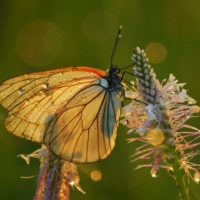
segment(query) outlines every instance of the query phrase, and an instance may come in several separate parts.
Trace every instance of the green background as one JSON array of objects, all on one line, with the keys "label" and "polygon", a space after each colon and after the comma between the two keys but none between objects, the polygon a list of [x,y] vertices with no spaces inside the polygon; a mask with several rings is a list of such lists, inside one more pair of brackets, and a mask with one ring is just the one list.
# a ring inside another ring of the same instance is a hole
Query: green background
[{"label": "green background", "polygon": [[[0,82],[17,75],[30,72],[47,70],[70,66],[84,65],[106,70],[110,63],[110,58],[119,25],[123,25],[122,38],[118,46],[113,63],[121,67],[128,66],[131,62],[132,49],[137,46],[145,49],[150,43],[159,43],[163,45],[168,53],[165,60],[158,64],[152,64],[160,81],[169,77],[170,73],[174,74],[180,82],[187,82],[185,89],[189,89],[188,94],[200,102],[199,88],[200,56],[200,2],[193,0],[188,1],[168,0],[156,0],[152,1],[142,0],[120,0],[78,1],[60,0],[54,1],[48,0],[15,0],[11,1],[1,0],[0,5]],[[174,180],[167,174],[166,170],[161,170],[159,178],[152,178],[148,168],[134,170],[138,163],[132,162],[130,157],[139,144],[131,143],[127,144],[126,140],[134,135],[126,135],[127,129],[121,125],[119,129],[116,146],[110,156],[105,160],[95,163],[78,165],[78,169],[81,180],[80,185],[87,194],[83,194],[75,189],[71,191],[71,200],[127,200],[131,199],[140,200],[154,199],[159,200],[178,199],[178,193]],[[39,145],[17,138],[5,130],[3,122],[7,112],[1,106],[0,114],[0,199],[11,200],[9,199],[22,200],[33,199],[39,168],[39,161],[32,159],[30,165],[26,165],[25,161],[15,156],[22,153],[30,153],[39,148]],[[191,181],[190,191],[192,200],[196,200],[200,198],[199,186]],[[96,183],[90,177],[90,173],[95,170],[99,170],[102,174],[102,179]],[[191,124],[199,128],[199,118],[191,120]],[[30,176],[37,175],[32,179],[21,179],[20,176]],[[193,161],[200,161],[200,157]],[[130,80],[131,76],[126,78]]]}]

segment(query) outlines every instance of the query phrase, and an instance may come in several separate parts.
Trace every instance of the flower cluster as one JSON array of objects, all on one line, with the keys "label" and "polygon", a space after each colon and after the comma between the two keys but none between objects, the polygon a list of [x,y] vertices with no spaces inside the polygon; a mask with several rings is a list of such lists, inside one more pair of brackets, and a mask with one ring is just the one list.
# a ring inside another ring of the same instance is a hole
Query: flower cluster
[{"label": "flower cluster", "polygon": [[[161,83],[156,79],[156,76],[151,67],[144,51],[137,47],[133,52],[132,60],[134,64],[134,74],[136,78],[136,83],[132,83],[133,87],[134,88],[126,92],[126,96],[134,100],[131,103],[123,108],[123,116],[122,123],[131,129],[127,133],[136,132],[136,137],[129,139],[129,142],[138,141],[144,142],[136,151],[133,156],[137,157],[133,160],[152,160],[147,164],[139,165],[136,169],[143,167],[151,167],[151,173],[152,177],[157,177],[160,168],[165,168],[176,178],[177,174],[183,172],[199,184],[200,178],[200,174],[198,170],[200,165],[198,164],[191,163],[191,159],[200,153],[200,151],[191,150],[200,144],[198,140],[200,137],[200,130],[196,128],[186,124],[187,120],[193,117],[200,111],[200,107],[195,105],[196,101],[187,95],[187,91],[182,87],[186,84],[179,83],[171,73],[169,79],[165,80]],[[191,175],[191,171],[193,171],[193,175]]]},{"label": "flower cluster", "polygon": [[76,167],[76,165],[63,160],[49,151],[45,146],[42,146],[42,148],[37,150],[34,152],[28,155],[20,154],[19,156],[26,160],[25,161],[28,165],[30,161],[30,157],[37,158],[39,159],[41,163],[40,168],[40,173],[39,175],[37,187],[35,195],[34,200],[38,200],[55,199],[65,200],[69,199],[70,189],[70,185],[76,187],[80,192],[85,193],[81,188],[79,184],[79,178],[78,173]]}]

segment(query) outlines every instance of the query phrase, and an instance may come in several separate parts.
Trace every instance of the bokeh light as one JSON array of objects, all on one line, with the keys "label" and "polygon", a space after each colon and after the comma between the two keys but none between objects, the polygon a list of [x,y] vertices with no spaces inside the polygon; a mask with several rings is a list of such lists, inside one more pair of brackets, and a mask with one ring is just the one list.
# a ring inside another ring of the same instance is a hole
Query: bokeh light
[{"label": "bokeh light", "polygon": [[91,179],[94,181],[99,181],[102,177],[102,175],[100,171],[94,170],[96,171],[93,171],[90,175]]},{"label": "bokeh light", "polygon": [[50,22],[41,20],[42,21],[36,21],[29,23],[26,25],[19,31],[16,42],[16,47],[19,54],[19,55],[23,61],[30,65],[35,66],[43,66],[49,64],[55,60],[59,55],[61,51],[62,48],[63,38],[60,31],[57,27],[57,26]]},{"label": "bokeh light", "polygon": [[162,62],[166,59],[167,55],[167,51],[165,47],[162,44],[158,43],[151,43],[146,47],[145,51],[150,62],[153,63],[157,64]]}]

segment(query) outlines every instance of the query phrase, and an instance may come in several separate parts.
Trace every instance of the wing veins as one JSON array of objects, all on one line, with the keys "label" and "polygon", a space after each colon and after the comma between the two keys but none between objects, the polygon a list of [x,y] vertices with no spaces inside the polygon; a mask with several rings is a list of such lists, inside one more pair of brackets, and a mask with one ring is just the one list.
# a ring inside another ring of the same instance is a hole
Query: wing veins
[{"label": "wing veins", "polygon": [[[105,137],[103,137],[104,139],[103,138],[104,144],[105,152],[107,152],[106,150],[106,146]],[[106,107],[106,105],[103,110],[103,116],[105,116],[105,114],[106,110],[105,112]],[[98,147],[99,153],[99,158],[100,156],[100,148],[99,150],[100,145],[99,143]],[[97,120],[98,125],[97,125],[99,128],[100,124],[99,126],[99,121]],[[108,93],[106,89],[106,95]],[[99,129],[98,131],[98,136],[99,136]],[[104,102],[106,99],[107,98],[104,98]],[[102,104],[103,106],[103,101]],[[101,125],[103,126],[102,123]],[[106,104],[106,103],[105,102],[105,104]],[[98,112],[98,114],[99,114],[99,113]],[[107,154],[108,153],[106,153],[106,154]],[[99,138],[99,137],[98,137],[98,138]]]},{"label": "wing veins", "polygon": [[[106,93],[107,95],[107,90],[99,84],[92,84],[94,85],[89,85],[86,87],[84,87],[82,91],[83,91],[95,85],[101,86],[104,89],[102,90],[91,100],[86,103],[82,110],[82,111],[79,112],[78,114],[79,114],[84,110],[85,106],[99,96],[102,92],[106,91],[105,96],[104,94],[103,100],[99,108],[99,110],[97,114],[92,123],[93,125],[93,123],[97,117],[100,111],[103,104],[103,102],[105,99]],[[89,129],[90,127],[87,129],[83,129],[83,123],[81,123],[82,125],[82,131],[77,139],[75,145],[74,144],[74,148],[78,142],[83,132],[84,131]],[[61,151],[59,155],[61,155],[62,152],[66,144],[72,133],[73,132],[71,132],[67,140],[63,146]],[[74,157],[75,149],[75,147],[74,149],[72,154],[72,158]],[[88,148],[88,137],[87,139],[87,150]],[[69,109],[74,108],[77,106],[73,106],[75,107],[70,107]],[[79,121],[81,120],[82,122],[81,118],[80,118],[77,123],[81,122]],[[79,93],[77,93],[72,97],[74,97]],[[60,132],[54,139],[60,134],[62,133]],[[68,110],[68,109],[66,110],[62,112],[64,112]],[[66,125],[65,127],[62,129],[65,129]],[[55,121],[54,126],[56,123]],[[70,101],[66,102],[69,103],[69,102]],[[68,122],[67,126],[69,124]],[[87,153],[86,156],[87,158]],[[88,133],[89,135],[89,132]]]},{"label": "wing veins", "polygon": [[[83,132],[84,131],[89,129],[90,127],[87,129],[83,129],[83,123],[81,123],[82,125],[82,131],[79,136],[75,144],[76,147],[76,145],[78,142]],[[66,144],[72,133],[73,132],[71,132],[66,142],[65,141],[65,145],[63,145],[63,147],[60,154],[61,154]],[[96,98],[93,98],[93,99],[89,101],[89,103],[99,96],[104,90],[103,90],[101,91],[99,92],[101,93],[97,93],[99,94],[94,97]],[[82,111],[79,112],[78,114],[79,114],[83,111],[85,107],[88,103],[88,101],[83,108]],[[72,154],[72,158],[73,156],[74,158],[75,148],[74,149]],[[98,112],[97,115],[98,116],[100,110],[102,106],[102,102],[99,110]],[[96,117],[95,117],[92,123],[93,125],[93,123],[97,117]],[[73,106],[75,107],[70,107],[69,109],[74,108],[77,106]],[[80,119],[82,122],[81,117],[77,123],[80,122]],[[87,142],[87,150],[88,148],[88,140]],[[106,95],[105,93],[103,100],[105,99],[105,95]],[[66,125],[65,127],[62,129],[65,129]],[[68,110],[68,109],[66,110],[64,112]],[[70,123],[72,121],[71,119]],[[69,124],[68,122],[67,126]],[[61,134],[61,133],[62,132],[58,133]],[[57,134],[56,138],[58,136]],[[88,88],[91,86],[87,87]],[[84,90],[86,89],[85,87]],[[73,118],[74,119],[76,116]],[[89,132],[88,133],[89,135]]]},{"label": "wing veins", "polygon": [[[87,102],[87,104],[80,105],[71,107],[65,110],[64,109],[64,108],[60,110],[60,112],[56,115],[60,115],[64,113],[65,112],[67,112],[67,110],[81,106],[84,106],[82,110],[83,110],[88,103],[89,102],[89,103],[99,96],[104,90],[103,89],[100,93],[99,92],[97,96],[94,97],[96,98],[93,98],[93,99]],[[55,126],[55,124],[56,124],[58,119],[60,118],[58,117],[54,117],[57,118],[55,121],[53,126]],[[66,105],[68,105],[66,104],[70,102],[69,101],[65,104]],[[77,114],[79,114],[83,111],[81,111]],[[83,91],[86,89],[85,87]],[[73,120],[76,116],[73,118],[72,118]],[[62,129],[65,129],[66,125],[65,127]],[[82,130],[86,130],[88,129],[84,129]],[[75,96],[74,94],[73,98]],[[72,121],[71,119],[70,123]],[[67,126],[69,124],[68,122]],[[101,106],[100,107],[101,109]]]},{"label": "wing veins", "polygon": [[[22,110],[21,107],[24,106],[23,109],[27,108],[26,107],[25,105],[20,102],[20,103],[14,106],[13,108],[17,107],[18,106],[19,106],[19,109],[13,113],[12,113],[14,116],[19,118],[20,120],[21,118],[17,116],[17,114],[14,113],[18,112]],[[51,105],[49,105],[40,115],[37,120],[36,123],[33,123],[24,119],[21,120],[23,120],[27,122],[29,122],[33,124],[37,124],[37,123],[41,117]],[[41,90],[39,91],[35,94],[29,98],[28,97],[27,101],[31,99],[33,96],[37,96],[39,92],[43,91],[47,93],[47,90]],[[52,90],[56,90],[58,87],[56,86],[52,89],[51,89],[50,93],[48,93],[49,97],[51,95],[52,97],[53,92]],[[34,106],[27,114],[26,112],[26,117],[28,117],[35,108]],[[42,101],[46,99],[46,96],[42,98],[38,101],[37,100],[38,104],[42,102]],[[70,88],[70,86],[66,86],[65,85],[66,89],[64,92]],[[54,101],[55,101],[62,95],[58,95],[58,97],[56,97]],[[75,96],[71,96],[68,102],[74,97]],[[79,85],[77,84],[79,83],[72,85],[74,86]],[[43,83],[41,83],[35,86],[36,87],[41,84]],[[50,102],[52,98],[51,96],[51,99],[47,102]],[[62,88],[65,86],[62,87],[58,86],[60,87],[58,88]],[[10,106],[14,103],[13,101],[13,103],[8,106]],[[32,87],[30,90],[33,89]],[[18,105],[22,104],[21,106]],[[28,89],[27,92],[29,91]],[[28,106],[31,104],[27,105]]]},{"label": "wing veins", "polygon": [[[87,85],[83,88],[81,88],[81,92],[89,88],[90,87],[92,87],[96,85],[101,86],[103,88],[100,84],[94,84],[90,85],[91,84]],[[74,100],[72,99],[80,93],[78,92],[77,92],[71,97],[73,98],[70,98],[68,102],[66,103],[68,103],[72,100]],[[90,102],[91,102],[91,101],[90,100]]]},{"label": "wing veins", "polygon": [[[36,85],[28,90],[27,89],[23,95],[36,87],[45,82],[47,82],[45,81],[43,82],[42,82],[37,85]],[[18,90],[20,89],[20,88],[16,90],[15,90],[5,97],[2,101],[3,101],[7,98],[13,94]],[[27,99],[27,100],[34,96],[39,92],[41,91],[45,91],[46,90],[42,90],[38,91],[36,94],[32,94],[34,95]],[[34,80],[33,81],[28,83],[28,84],[23,85],[23,87],[28,85],[32,83]],[[20,102],[13,107],[16,107],[23,102]],[[14,101],[10,104],[9,105],[8,107],[9,107],[16,101]],[[23,96],[19,96],[16,100],[17,100]],[[12,85],[14,85],[13,83]]]},{"label": "wing veins", "polygon": [[[96,97],[91,100],[93,100],[99,96],[102,92],[104,92],[105,89],[106,91],[106,92],[103,98],[103,101],[102,101],[96,116],[93,120],[91,124],[95,123],[94,122],[97,118],[102,107],[103,103],[103,102],[105,99],[107,92],[107,90],[103,87],[102,86],[103,90],[96,96],[94,96]],[[83,131],[81,132],[75,144],[75,146],[76,146],[83,132],[84,131],[87,130],[88,130],[88,135],[89,133],[89,129],[91,126],[90,127],[84,130],[83,127],[82,128]],[[88,145],[89,147],[88,143],[89,145],[88,140],[89,137],[87,137],[87,148],[86,146],[87,150],[86,155],[86,159],[87,161],[88,153]],[[75,149],[74,150],[72,154],[72,157],[74,157]]]},{"label": "wing veins", "polygon": [[[102,90],[97,96],[96,95],[94,99],[93,97],[93,99],[87,102],[87,104],[80,105],[71,107],[65,110],[64,109],[64,108],[60,110],[61,111],[57,114],[59,115],[63,113],[72,108],[76,108],[77,107],[85,105],[84,106],[82,110],[83,110],[88,103],[89,102],[89,103],[101,94],[104,90]],[[69,121],[69,123],[62,129],[66,129],[65,128],[76,116],[82,112],[83,111],[81,111],[77,113],[77,115],[72,118],[73,119]],[[56,117],[54,118],[57,118],[55,121],[53,126],[55,126],[55,124],[56,124],[58,119],[60,118]],[[94,86],[92,85],[85,88],[82,88],[82,91],[85,91],[83,90],[90,88],[88,87]],[[78,93],[78,92],[73,96],[71,97],[74,98]],[[70,99],[65,105],[67,105],[70,101],[71,100],[73,99]],[[56,136],[57,137],[63,130]],[[99,84],[94,84],[94,85],[98,85],[99,87]],[[83,127],[82,128],[83,130]]]},{"label": "wing veins", "polygon": [[[68,124],[66,124],[60,132],[51,140],[50,144],[60,135],[73,119],[79,115],[82,111],[78,112],[80,113],[76,113],[78,114],[74,116],[68,123]],[[56,121],[55,121],[53,126],[55,126],[58,119],[57,117]],[[71,132],[66,142],[67,142],[72,133],[73,132]],[[77,121],[76,125],[78,123]],[[73,131],[73,130],[72,129],[72,131]],[[64,146],[65,146],[65,145],[64,144]]]},{"label": "wing veins", "polygon": [[[59,157],[63,151],[63,149],[64,149],[67,142],[72,134],[72,133],[74,129],[73,129],[70,134],[68,138],[67,139],[67,140],[63,146],[60,152]],[[74,152],[76,145],[75,145],[73,149],[74,149],[73,152],[72,157],[73,159]],[[80,118],[77,122],[77,125],[79,123],[81,119]],[[81,132],[78,138],[80,138],[80,135],[83,133]],[[73,160],[72,158],[71,162]],[[83,131],[83,126],[82,129]],[[77,145],[77,142],[76,143]]]},{"label": "wing veins", "polygon": [[[92,125],[96,119],[98,123],[98,119],[98,116],[102,107],[104,100],[105,102],[106,93],[107,95],[107,90],[103,87],[102,86],[103,90],[97,95],[99,96],[103,91],[104,93],[104,89],[106,92],[104,96],[98,111],[96,116],[91,124]],[[88,140],[89,136],[89,130],[88,131],[87,145],[86,160],[88,160],[88,151],[89,145],[88,144],[89,144]],[[97,128],[97,135],[98,135],[97,139],[98,141],[97,142],[99,145],[99,132]],[[98,144],[98,148],[99,158],[100,158],[99,146]],[[97,123],[97,127],[98,127],[98,125]],[[88,129],[91,127],[91,126],[88,128]],[[74,156],[74,151],[73,154]]]}]

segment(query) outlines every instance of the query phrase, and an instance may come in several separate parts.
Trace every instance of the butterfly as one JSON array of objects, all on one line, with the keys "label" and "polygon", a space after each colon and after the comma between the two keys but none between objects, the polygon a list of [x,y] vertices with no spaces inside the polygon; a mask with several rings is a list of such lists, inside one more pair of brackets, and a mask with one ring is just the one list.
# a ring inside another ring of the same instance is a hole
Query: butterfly
[{"label": "butterfly", "polygon": [[7,80],[0,85],[0,104],[9,111],[5,121],[5,126],[8,131],[21,138],[44,144],[48,147],[50,151],[61,158],[70,162],[79,163],[88,163],[97,161],[105,158],[110,154],[114,147],[117,134],[119,116],[120,118],[121,103],[125,95],[125,87],[123,83],[123,78],[120,74],[120,69],[116,66],[111,64],[107,72],[94,68],[82,66],[62,68],[59,69],[21,75]]}]

